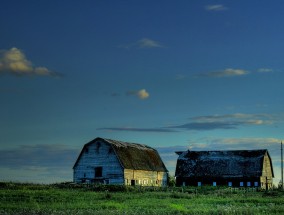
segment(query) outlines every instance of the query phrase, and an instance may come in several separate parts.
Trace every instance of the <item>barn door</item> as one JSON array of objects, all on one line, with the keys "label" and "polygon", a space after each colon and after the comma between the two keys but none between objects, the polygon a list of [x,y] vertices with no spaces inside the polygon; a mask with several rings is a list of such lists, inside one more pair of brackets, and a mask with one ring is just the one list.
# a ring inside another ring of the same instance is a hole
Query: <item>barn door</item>
[{"label": "barn door", "polygon": [[102,177],[102,167],[96,167],[95,170],[95,178],[100,177]]}]

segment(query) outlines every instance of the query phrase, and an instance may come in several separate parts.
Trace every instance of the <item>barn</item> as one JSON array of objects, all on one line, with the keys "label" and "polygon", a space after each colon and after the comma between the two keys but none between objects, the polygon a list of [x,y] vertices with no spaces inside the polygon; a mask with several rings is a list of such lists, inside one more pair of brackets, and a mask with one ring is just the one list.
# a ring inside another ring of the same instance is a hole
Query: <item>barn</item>
[{"label": "barn", "polygon": [[198,186],[207,185],[218,186],[216,185],[235,187],[260,187],[264,189],[268,189],[272,187],[272,180],[274,176],[272,161],[267,149],[260,150],[244,150],[222,151],[190,151],[176,152],[179,156],[177,160],[175,175],[177,186]]},{"label": "barn", "polygon": [[76,183],[87,183],[110,184],[130,185],[153,186],[162,186],[167,185],[168,179],[168,171],[156,150],[146,145],[134,143],[130,143],[114,140],[102,138],[97,138],[84,145],[73,167],[73,181]]}]

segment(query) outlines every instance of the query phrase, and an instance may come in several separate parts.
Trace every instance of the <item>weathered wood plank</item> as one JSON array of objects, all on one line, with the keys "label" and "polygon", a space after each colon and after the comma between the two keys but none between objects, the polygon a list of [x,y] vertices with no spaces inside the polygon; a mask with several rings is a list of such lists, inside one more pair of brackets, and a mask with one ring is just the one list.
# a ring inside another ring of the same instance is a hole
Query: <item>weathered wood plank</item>
[{"label": "weathered wood plank", "polygon": [[133,180],[135,181],[135,185],[148,186],[165,186],[167,183],[168,174],[164,172],[151,171],[139,170],[126,169],[124,170],[125,180],[125,184],[127,185],[131,185],[131,181]]}]

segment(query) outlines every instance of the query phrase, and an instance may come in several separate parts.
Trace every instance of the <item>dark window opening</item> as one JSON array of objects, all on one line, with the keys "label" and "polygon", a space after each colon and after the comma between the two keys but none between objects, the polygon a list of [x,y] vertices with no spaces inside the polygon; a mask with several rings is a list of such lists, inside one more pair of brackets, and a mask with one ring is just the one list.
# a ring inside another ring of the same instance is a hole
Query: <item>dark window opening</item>
[{"label": "dark window opening", "polygon": [[101,143],[99,141],[96,146],[96,153],[99,154],[99,148],[101,147]]},{"label": "dark window opening", "polygon": [[95,170],[95,177],[102,177],[102,167],[96,167]]},{"label": "dark window opening", "polygon": [[131,180],[131,186],[135,186],[135,180]]}]

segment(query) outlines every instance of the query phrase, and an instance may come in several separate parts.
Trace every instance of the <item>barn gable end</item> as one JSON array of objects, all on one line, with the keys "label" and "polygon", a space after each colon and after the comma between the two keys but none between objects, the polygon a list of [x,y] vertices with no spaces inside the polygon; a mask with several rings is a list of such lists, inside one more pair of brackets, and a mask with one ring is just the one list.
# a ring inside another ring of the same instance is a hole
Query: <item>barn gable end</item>
[{"label": "barn gable end", "polygon": [[91,183],[119,184],[123,183],[124,179],[123,173],[123,169],[111,145],[103,141],[98,140],[92,141],[86,144],[83,148],[73,168],[74,174],[74,183],[80,183],[84,182]]}]

